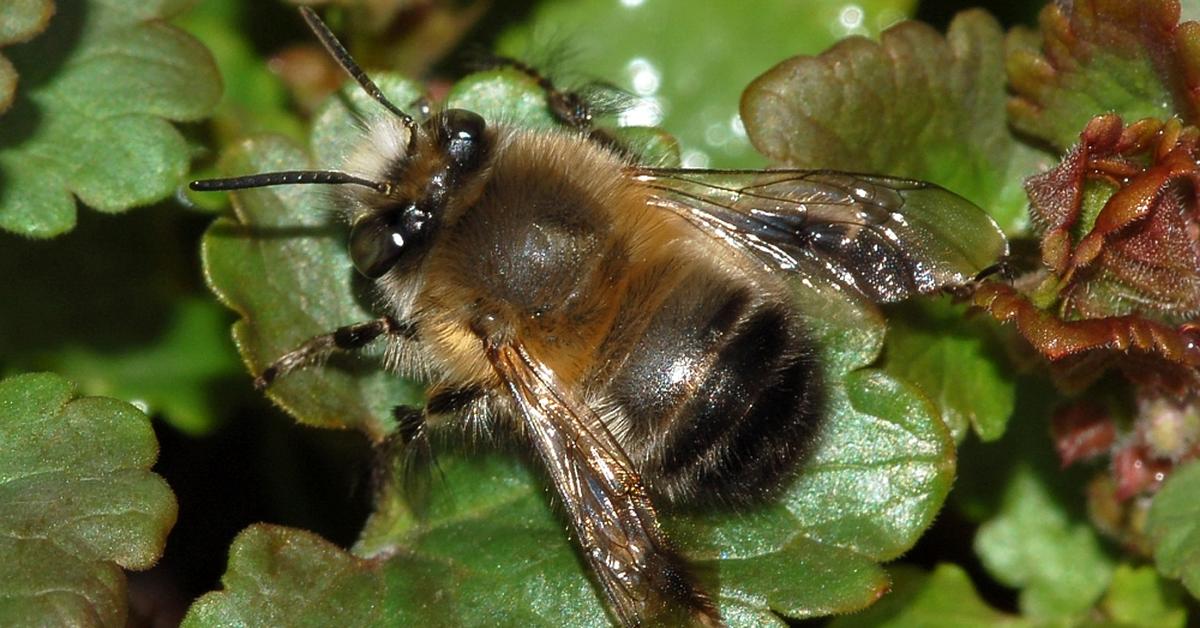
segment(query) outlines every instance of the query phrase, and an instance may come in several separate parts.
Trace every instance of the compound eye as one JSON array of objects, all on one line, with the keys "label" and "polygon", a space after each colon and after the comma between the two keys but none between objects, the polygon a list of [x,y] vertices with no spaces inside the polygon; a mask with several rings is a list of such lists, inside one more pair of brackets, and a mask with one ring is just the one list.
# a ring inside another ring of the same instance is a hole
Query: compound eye
[{"label": "compound eye", "polygon": [[361,274],[371,279],[376,279],[390,270],[397,262],[404,251],[405,239],[401,229],[385,216],[375,216],[362,219],[352,227],[349,242],[349,252],[353,264]]},{"label": "compound eye", "polygon": [[479,114],[464,109],[451,109],[441,113],[439,129],[442,145],[459,172],[469,172],[479,167],[484,150],[486,122]]}]

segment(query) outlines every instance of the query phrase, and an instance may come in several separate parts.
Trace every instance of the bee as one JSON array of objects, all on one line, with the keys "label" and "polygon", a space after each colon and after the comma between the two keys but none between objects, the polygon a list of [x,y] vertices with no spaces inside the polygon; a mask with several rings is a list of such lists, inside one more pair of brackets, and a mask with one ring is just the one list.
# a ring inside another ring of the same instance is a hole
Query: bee
[{"label": "bee", "polygon": [[[389,115],[371,124],[341,170],[285,171],[191,182],[194,190],[229,190],[291,184],[335,185],[335,201],[350,226],[348,252],[357,271],[374,282],[381,316],[310,339],[274,362],[255,379],[259,387],[337,353],[386,342],[389,369],[431,382],[424,408],[397,411],[397,434],[406,447],[427,448],[430,430],[476,425],[507,433],[528,444],[556,492],[576,541],[615,618],[622,624],[722,624],[721,613],[660,529],[655,502],[676,505],[704,503],[745,504],[769,498],[793,474],[821,428],[825,405],[821,367],[793,295],[805,282],[822,282],[865,302],[890,302],[965,284],[1006,253],[1007,243],[993,221],[970,203],[932,184],[890,177],[807,170],[703,170],[648,167],[592,125],[588,104],[516,61],[507,63],[537,79],[563,128],[537,131],[490,123],[474,111],[439,109],[418,120],[388,100],[312,10],[301,7],[302,16],[332,57]],[[967,250],[944,236],[942,221],[993,235]]]}]

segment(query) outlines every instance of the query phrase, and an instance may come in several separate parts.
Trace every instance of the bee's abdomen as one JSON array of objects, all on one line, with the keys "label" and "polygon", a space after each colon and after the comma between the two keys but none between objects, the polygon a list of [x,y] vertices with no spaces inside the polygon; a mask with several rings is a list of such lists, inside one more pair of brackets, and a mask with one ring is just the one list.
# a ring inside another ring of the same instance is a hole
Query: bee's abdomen
[{"label": "bee's abdomen", "polygon": [[652,490],[676,502],[745,502],[763,498],[786,481],[810,447],[821,413],[819,373],[811,348],[787,302],[753,295],[750,290],[719,282],[682,283],[649,321],[638,344],[612,382],[609,392],[621,406],[628,426],[624,446]]}]

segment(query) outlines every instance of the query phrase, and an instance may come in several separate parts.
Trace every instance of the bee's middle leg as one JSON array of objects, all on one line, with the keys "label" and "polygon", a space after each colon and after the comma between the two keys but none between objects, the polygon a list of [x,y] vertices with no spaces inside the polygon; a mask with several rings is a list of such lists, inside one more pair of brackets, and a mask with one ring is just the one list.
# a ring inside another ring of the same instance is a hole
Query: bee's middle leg
[{"label": "bee's middle leg", "polygon": [[383,443],[380,450],[382,462],[377,468],[387,472],[385,477],[377,477],[376,484],[381,487],[386,485],[386,480],[399,475],[403,480],[405,493],[419,500],[424,495],[423,484],[426,473],[435,463],[430,442],[431,423],[445,424],[436,418],[452,415],[461,415],[476,401],[482,397],[483,392],[475,388],[440,387],[430,391],[425,407],[397,406],[392,410],[396,426]]}]

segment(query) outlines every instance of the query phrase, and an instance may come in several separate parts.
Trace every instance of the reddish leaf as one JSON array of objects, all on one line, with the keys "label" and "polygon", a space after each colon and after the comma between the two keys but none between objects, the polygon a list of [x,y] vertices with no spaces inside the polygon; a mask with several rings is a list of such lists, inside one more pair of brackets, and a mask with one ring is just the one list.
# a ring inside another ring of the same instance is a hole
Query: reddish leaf
[{"label": "reddish leaf", "polygon": [[[1059,166],[1026,182],[1034,219],[1043,232],[1043,261],[1056,275],[1054,288],[1064,318],[1097,318],[1135,313],[1167,323],[1183,323],[1200,311],[1200,230],[1195,189],[1200,177],[1196,159],[1200,154],[1200,130],[1172,121],[1143,120],[1125,127],[1118,116],[1104,115],[1092,120]],[[1100,206],[1098,213],[1088,205]],[[1101,195],[1114,190],[1105,200]]]},{"label": "reddish leaf", "polygon": [[1194,22],[1179,24],[1180,8],[1178,0],[1079,0],[1049,4],[1040,15],[1041,39],[1019,30],[1008,38],[1008,74],[1015,96],[1009,103],[1009,113],[1015,127],[1064,149],[1091,116],[1111,111],[1132,118],[1152,117],[1166,119],[1181,113],[1189,123],[1195,123],[1200,109],[1200,56],[1194,53],[1200,46],[1200,25]]}]

